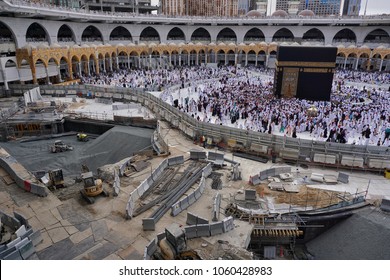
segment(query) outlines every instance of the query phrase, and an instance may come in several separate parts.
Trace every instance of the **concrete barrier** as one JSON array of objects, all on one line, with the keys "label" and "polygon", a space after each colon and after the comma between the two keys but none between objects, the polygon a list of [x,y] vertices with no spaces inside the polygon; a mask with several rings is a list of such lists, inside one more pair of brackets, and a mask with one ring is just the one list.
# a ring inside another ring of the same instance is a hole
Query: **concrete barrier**
[{"label": "concrete barrier", "polygon": [[48,193],[47,187],[42,184],[36,180],[34,176],[24,168],[21,164],[16,161],[16,159],[9,155],[4,149],[0,148],[0,166],[8,173],[18,186],[26,191],[37,195],[43,197],[47,197]]},{"label": "concrete barrier", "polygon": [[369,168],[384,169],[390,169],[390,159],[386,160],[374,158],[368,158],[368,164]]},{"label": "concrete barrier", "polygon": [[252,200],[252,201],[256,200],[256,191],[254,190],[245,190],[245,200]]},{"label": "concrete barrier", "polygon": [[153,240],[149,242],[149,244],[145,247],[143,259],[146,260],[150,260],[152,256],[157,250],[157,244],[156,239],[153,239]]},{"label": "concrete barrier", "polygon": [[224,154],[212,152],[208,152],[208,160],[213,162],[214,165],[222,166],[224,162]]},{"label": "concrete barrier", "polygon": [[313,181],[319,182],[323,183],[324,181],[324,174],[314,173],[312,173],[310,179]]},{"label": "concrete barrier", "polygon": [[349,175],[344,173],[339,172],[338,175],[337,181],[344,183],[346,183],[346,185],[349,181]]},{"label": "concrete barrier", "polygon": [[264,154],[268,154],[268,146],[259,144],[252,143],[250,146],[250,151],[256,152]]},{"label": "concrete barrier", "polygon": [[363,168],[364,164],[364,159],[360,157],[356,157],[352,156],[343,155],[341,160],[341,164],[345,166],[358,167],[359,167]]},{"label": "concrete barrier", "polygon": [[382,199],[382,200],[381,204],[380,209],[387,212],[390,212],[390,200],[386,199]]},{"label": "concrete barrier", "polygon": [[184,156],[178,156],[176,157],[168,158],[168,166],[173,166],[177,165],[184,164]]},{"label": "concrete barrier", "polygon": [[216,222],[217,221],[219,220],[220,210],[221,198],[221,194],[219,193],[217,193],[214,198],[213,202],[212,215],[212,221]]},{"label": "concrete barrier", "polygon": [[259,184],[261,183],[260,176],[258,175],[253,175],[255,176],[250,176],[249,183],[254,186]]},{"label": "concrete barrier", "polygon": [[10,242],[6,244],[1,245],[0,250],[0,259],[5,260],[12,260],[27,259],[35,253],[35,246],[42,242],[42,237],[39,231],[34,232],[32,228],[29,225],[26,219],[22,215],[15,213],[14,214],[15,217],[10,216],[2,212],[1,213],[1,222],[6,225],[15,232],[16,238]]},{"label": "concrete barrier", "polygon": [[329,164],[336,164],[336,155],[332,155],[316,153],[314,156],[313,161],[315,162]]},{"label": "concrete barrier", "polygon": [[207,153],[202,151],[196,150],[190,150],[190,159],[195,160],[202,160],[207,158],[206,154]]},{"label": "concrete barrier", "polygon": [[222,222],[223,228],[223,232],[225,233],[230,231],[234,229],[234,220],[232,216],[225,218]]},{"label": "concrete barrier", "polygon": [[285,149],[281,149],[279,153],[279,156],[284,159],[289,159],[298,160],[299,158],[299,150],[292,149],[286,148]]}]

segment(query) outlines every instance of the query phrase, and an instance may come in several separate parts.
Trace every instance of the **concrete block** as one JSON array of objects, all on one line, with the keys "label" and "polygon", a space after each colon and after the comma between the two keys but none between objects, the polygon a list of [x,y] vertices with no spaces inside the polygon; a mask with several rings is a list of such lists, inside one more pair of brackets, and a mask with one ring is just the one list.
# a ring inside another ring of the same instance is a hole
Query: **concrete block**
[{"label": "concrete block", "polygon": [[[260,177],[259,175],[255,175],[250,177],[250,183],[255,186],[256,185],[260,184],[261,182],[261,180],[263,180],[267,178],[267,176],[265,175],[260,174]],[[264,179],[261,178],[263,177]]]},{"label": "concrete block", "polygon": [[146,218],[142,219],[143,230],[146,231],[154,231],[155,229],[155,220],[151,218]]},{"label": "concrete block", "polygon": [[185,232],[185,235],[187,239],[197,238],[198,237],[197,232],[197,227],[196,225],[194,226],[188,226],[184,228]]},{"label": "concrete block", "polygon": [[339,172],[338,175],[337,181],[338,180],[339,182],[346,183],[346,185],[349,181],[349,175],[344,173]]},{"label": "concrete block", "polygon": [[390,200],[386,199],[382,199],[381,205],[380,208],[382,211],[390,212]]},{"label": "concrete block", "polygon": [[22,239],[22,237],[27,231],[26,232],[26,228],[23,224],[15,233],[17,237],[21,237]]},{"label": "concrete block", "polygon": [[195,193],[191,193],[188,197],[189,204],[191,205],[195,203],[196,202],[196,198],[194,194]]},{"label": "concrete block", "polygon": [[194,195],[196,200],[200,200],[198,199],[202,196],[201,189],[205,189],[200,187],[195,191],[194,190]]},{"label": "concrete block", "polygon": [[148,255],[151,256],[156,252],[157,248],[157,246],[156,239],[152,239],[154,240],[150,240],[152,241],[146,246],[147,252]]},{"label": "concrete block", "polygon": [[210,224],[210,232],[211,236],[214,236],[215,235],[224,233],[224,229],[223,222],[217,222],[219,223],[214,223]]},{"label": "concrete block", "polygon": [[4,258],[6,256],[10,254],[15,251],[17,251],[15,247],[13,246],[9,248],[8,247],[0,253],[0,260]]},{"label": "concrete block", "polygon": [[221,198],[221,194],[217,193],[215,197],[213,202],[212,217],[212,221],[216,222],[217,221],[219,220],[220,210]]},{"label": "concrete block", "polygon": [[27,238],[29,238],[33,233],[34,232],[32,228],[28,229],[24,234],[25,235],[20,236],[22,239]]},{"label": "concrete block", "polygon": [[196,225],[197,223],[197,216],[196,216],[193,214],[189,212],[187,212],[187,216],[186,223],[188,225]]},{"label": "concrete block", "polygon": [[7,248],[9,248],[13,247],[21,241],[21,239],[22,238],[18,237],[12,241],[8,243],[7,244]]},{"label": "concrete block", "polygon": [[201,217],[197,216],[197,222],[198,226],[200,224],[209,224],[209,221],[208,220]]},{"label": "concrete block", "polygon": [[36,246],[42,242],[43,240],[43,238],[40,231],[35,231],[28,237],[32,242],[34,246]]},{"label": "concrete block", "polygon": [[207,224],[201,224],[199,225],[198,223],[197,228],[197,236],[200,237],[209,237],[210,235],[210,226],[209,224],[205,225]]},{"label": "concrete block", "polygon": [[174,217],[178,215],[178,214],[182,212],[182,209],[180,207],[180,202],[179,202],[175,203],[175,204],[171,206],[171,216],[175,216]]},{"label": "concrete block", "polygon": [[324,174],[314,173],[312,173],[310,177],[310,178],[312,181],[321,182],[321,183],[324,182]]},{"label": "concrete block", "polygon": [[26,229],[30,228],[30,226],[27,219],[21,214],[17,213],[19,212],[14,211],[13,213],[15,218],[23,225],[27,228]]},{"label": "concrete block", "polygon": [[23,259],[19,251],[20,250],[16,250],[7,255],[0,259],[7,260],[23,260]]},{"label": "concrete block", "polygon": [[29,257],[35,253],[35,248],[30,240],[26,244],[19,248],[19,251],[21,255],[24,260],[28,259]]},{"label": "concrete block", "polygon": [[186,197],[180,201],[180,207],[182,211],[188,208],[190,205],[189,201],[187,197]]},{"label": "concrete block", "polygon": [[360,167],[362,168],[364,164],[364,162],[363,158],[358,157],[354,157],[348,156],[343,155],[342,157],[341,164],[345,166]]},{"label": "concrete block", "polygon": [[234,221],[232,216],[226,218],[222,221],[223,223],[223,229],[224,233],[228,232],[234,229]]},{"label": "concrete block", "polygon": [[157,234],[157,241],[159,241],[165,238],[166,236],[165,232],[160,232],[162,233]]},{"label": "concrete block", "polygon": [[245,200],[252,200],[252,201],[256,200],[256,191],[254,190],[245,190]]}]

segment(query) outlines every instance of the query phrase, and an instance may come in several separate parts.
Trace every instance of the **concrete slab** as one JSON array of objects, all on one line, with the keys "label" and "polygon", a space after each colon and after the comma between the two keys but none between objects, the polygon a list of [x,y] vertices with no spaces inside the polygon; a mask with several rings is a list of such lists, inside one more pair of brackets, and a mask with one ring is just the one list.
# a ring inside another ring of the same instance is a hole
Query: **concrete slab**
[{"label": "concrete slab", "polygon": [[103,260],[123,260],[115,253],[112,254],[104,258]]},{"label": "concrete slab", "polygon": [[120,248],[124,248],[128,247],[128,245],[132,243],[132,239],[124,232],[120,232],[112,230],[104,237],[105,240],[110,242],[116,245]]},{"label": "concrete slab", "polygon": [[142,259],[142,257],[143,255],[138,252],[132,245],[131,245],[126,248],[118,251],[118,256],[123,260],[137,260]]},{"label": "concrete slab", "polygon": [[89,253],[88,254],[89,258],[93,260],[101,260],[105,258],[115,252],[119,249],[119,246],[110,242],[106,241],[101,243],[102,245],[101,247]]},{"label": "concrete slab", "polygon": [[37,252],[42,251],[51,246],[52,246],[53,243],[48,233],[46,232],[41,232],[42,240],[42,242],[36,246],[36,250]]},{"label": "concrete slab", "polygon": [[44,228],[44,226],[36,216],[34,216],[28,220],[29,223],[31,227],[35,230],[40,230]]},{"label": "concrete slab", "polygon": [[41,223],[44,227],[49,227],[59,222],[59,220],[52,214],[50,210],[46,210],[46,211],[35,212],[37,213],[37,217]]},{"label": "concrete slab", "polygon": [[78,232],[80,231],[75,227],[72,225],[71,224],[69,221],[65,220],[60,220],[61,225],[62,225],[69,235],[72,235]]},{"label": "concrete slab", "polygon": [[69,235],[67,231],[61,226],[62,227],[59,227],[48,230],[48,233],[51,238],[54,244],[60,241],[69,237]]},{"label": "concrete slab", "polygon": [[92,229],[90,227],[85,230],[81,232],[80,231],[70,236],[70,240],[74,243],[72,244],[77,244],[84,240],[85,239],[91,236],[92,236]]},{"label": "concrete slab", "polygon": [[100,241],[108,234],[108,230],[106,222],[103,220],[99,220],[101,221],[95,221],[91,223],[92,232],[94,237],[95,241]]}]

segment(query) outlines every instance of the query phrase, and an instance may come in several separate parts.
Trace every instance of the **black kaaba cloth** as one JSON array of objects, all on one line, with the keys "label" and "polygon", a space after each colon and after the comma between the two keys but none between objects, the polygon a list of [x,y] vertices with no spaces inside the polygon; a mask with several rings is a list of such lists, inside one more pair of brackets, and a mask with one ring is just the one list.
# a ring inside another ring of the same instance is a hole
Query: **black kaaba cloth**
[{"label": "black kaaba cloth", "polygon": [[301,46],[278,46],[274,84],[274,93],[277,98],[295,98],[317,101],[329,101],[330,97],[336,62],[337,48],[333,47]]}]

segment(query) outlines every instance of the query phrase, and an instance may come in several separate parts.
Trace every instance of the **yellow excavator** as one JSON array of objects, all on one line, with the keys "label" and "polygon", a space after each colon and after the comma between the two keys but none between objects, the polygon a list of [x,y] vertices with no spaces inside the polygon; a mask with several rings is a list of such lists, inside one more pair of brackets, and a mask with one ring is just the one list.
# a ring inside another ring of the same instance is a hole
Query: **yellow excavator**
[{"label": "yellow excavator", "polygon": [[93,173],[89,171],[81,174],[81,177],[84,184],[84,187],[80,192],[82,196],[89,204],[93,204],[95,201],[95,197],[100,196],[98,195],[103,195],[108,198],[109,194],[103,187],[103,184],[101,179],[94,179],[93,174]]}]

